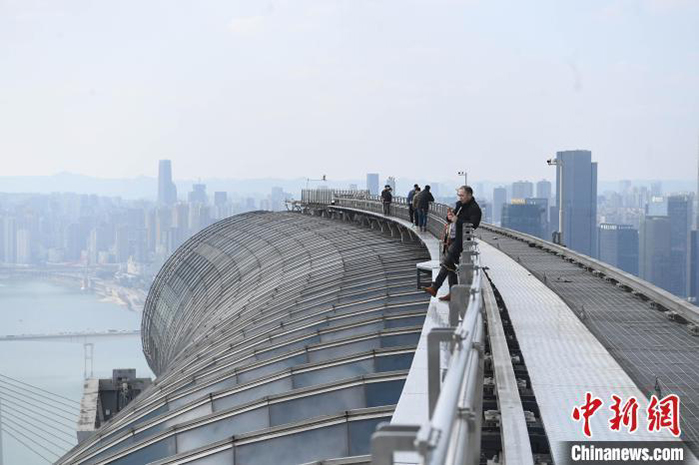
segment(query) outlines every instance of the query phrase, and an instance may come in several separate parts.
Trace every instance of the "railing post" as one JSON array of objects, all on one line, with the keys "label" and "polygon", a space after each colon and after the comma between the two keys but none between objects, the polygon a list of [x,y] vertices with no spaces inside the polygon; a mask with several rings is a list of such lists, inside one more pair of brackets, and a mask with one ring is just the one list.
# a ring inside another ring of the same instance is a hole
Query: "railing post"
[{"label": "railing post", "polygon": [[438,328],[434,328],[428,333],[427,342],[427,361],[428,383],[428,394],[429,418],[431,418],[438,399],[441,388],[441,370],[440,343],[451,341],[454,333],[454,327],[442,327]]},{"label": "railing post", "polygon": [[455,327],[458,325],[460,318],[465,313],[468,303],[468,298],[470,290],[470,286],[462,284],[459,284],[452,287],[450,291],[451,297],[449,304],[449,322],[450,326]]},{"label": "railing post", "polygon": [[410,451],[415,450],[415,439],[420,426],[410,425],[395,425],[388,423],[381,423],[371,438],[371,445],[372,465],[393,465],[393,453],[396,451]]}]

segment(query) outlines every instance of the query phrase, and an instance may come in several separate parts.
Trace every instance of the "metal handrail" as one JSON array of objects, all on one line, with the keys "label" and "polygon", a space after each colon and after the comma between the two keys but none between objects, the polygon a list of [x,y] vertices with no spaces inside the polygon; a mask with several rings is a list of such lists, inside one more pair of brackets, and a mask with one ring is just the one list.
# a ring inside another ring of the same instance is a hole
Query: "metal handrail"
[{"label": "metal handrail", "polygon": [[[505,235],[551,251],[569,259],[579,262],[588,268],[596,270],[623,285],[644,295],[667,310],[674,311],[688,321],[695,325],[699,325],[699,309],[690,303],[653,284],[617,268],[585,255],[581,254],[570,249],[522,232],[485,223],[481,223],[481,229]],[[435,219],[441,225],[445,224],[442,218],[446,216],[448,205],[435,202],[430,207],[430,217]],[[394,201],[401,205],[406,203],[404,197],[393,197]],[[364,201],[371,200],[380,203],[380,196],[370,196]],[[338,202],[347,197],[336,195],[334,199]]]},{"label": "metal handrail", "polygon": [[[479,377],[478,373],[483,347],[483,328],[481,284],[482,272],[477,268],[471,287],[460,285],[452,288],[452,296],[459,292],[459,287],[469,291],[468,303],[464,317],[453,333],[454,348],[433,414],[428,424],[423,425],[417,433],[416,442],[418,452],[423,456],[425,463],[437,465],[447,463],[447,456],[450,451],[457,452],[459,448],[454,446],[464,443],[469,436],[480,431],[480,425],[475,414],[478,394],[482,395],[478,388]],[[456,424],[459,424],[459,437],[452,437]],[[473,455],[473,451],[462,451],[461,454]],[[465,463],[475,463],[467,459]],[[464,463],[459,460],[453,463]]]},{"label": "metal handrail", "polygon": [[[477,396],[479,377],[479,357],[481,366],[481,385],[482,389],[482,359],[483,317],[480,312],[483,304],[480,285],[482,272],[476,253],[469,273],[458,272],[459,278],[472,279],[468,304],[464,318],[458,326],[453,336],[454,351],[451,356],[447,373],[442,385],[430,420],[419,428],[412,443],[421,455],[424,463],[435,464],[451,463],[458,464],[478,464],[480,444],[480,413],[478,401],[482,402],[482,396]],[[612,266],[564,247],[518,231],[481,223],[481,229],[506,236],[540,248],[584,267],[591,271],[597,271],[622,286],[641,294],[669,311],[673,311],[695,325],[699,325],[699,310],[689,303],[652,284]],[[352,198],[340,194],[333,197],[332,204],[344,205],[379,213],[383,212],[379,196],[356,197]],[[403,445],[397,450],[406,450],[405,446],[412,433],[401,430],[392,442],[386,441],[380,459],[377,463],[393,463],[386,454],[385,445],[392,445],[395,452],[398,443]],[[435,220],[430,231],[437,236],[439,230],[433,227],[443,225],[448,206],[434,202],[430,207],[430,217]],[[403,197],[392,197],[396,207],[391,213],[402,218],[407,216],[407,200]],[[392,425],[384,430],[388,434],[402,425]],[[466,286],[459,285],[452,288],[452,301],[457,290]],[[462,255],[462,266],[467,263]],[[380,436],[382,432],[380,427],[376,435]],[[465,266],[459,271],[465,271],[469,268]]]},{"label": "metal handrail", "polygon": [[690,303],[677,297],[655,285],[610,265],[562,246],[549,242],[528,234],[488,224],[482,224],[482,229],[490,231],[510,237],[550,251],[566,258],[580,263],[584,266],[597,271],[625,286],[644,295],[668,310],[674,311],[693,324],[699,325],[699,309]]},{"label": "metal handrail", "polygon": [[[451,335],[452,350],[444,382],[437,386],[438,396],[429,420],[418,429],[416,433],[385,430],[378,433],[384,440],[389,435],[394,446],[412,441],[412,447],[421,454],[424,463],[435,464],[453,463],[474,465],[479,462],[482,409],[484,325],[482,288],[483,282],[479,256],[470,228],[463,228],[464,244],[458,276],[460,284],[451,288],[452,299],[450,313],[454,307],[463,319],[449,318],[458,323]],[[335,191],[327,204],[354,208],[377,213],[383,213],[380,196],[348,194]],[[430,207],[430,215],[439,232],[444,224],[448,206],[434,202]],[[397,216],[407,217],[407,198],[394,196],[391,203],[398,207],[392,212]],[[408,441],[404,438],[406,434],[410,437],[414,433],[414,440]],[[384,463],[386,457],[376,458],[377,463]],[[401,425],[390,425],[394,429]]]}]

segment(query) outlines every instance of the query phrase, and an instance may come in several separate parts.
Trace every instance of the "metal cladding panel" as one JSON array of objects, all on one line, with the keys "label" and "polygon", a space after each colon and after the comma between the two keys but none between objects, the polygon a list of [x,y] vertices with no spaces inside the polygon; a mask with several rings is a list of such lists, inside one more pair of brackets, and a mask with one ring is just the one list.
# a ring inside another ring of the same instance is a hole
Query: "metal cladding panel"
[{"label": "metal cladding panel", "polygon": [[[235,457],[236,463],[268,461],[275,463],[302,461],[366,453],[379,416],[388,421],[402,389],[421,327],[430,297],[415,289],[415,264],[430,258],[423,243],[408,235],[394,234],[395,227],[386,229],[298,213],[253,212],[228,218],[212,225],[190,238],[167,260],[151,287],[144,310],[142,325],[143,352],[158,379],[91,438],[67,453],[57,464],[146,463],[193,451],[262,430],[262,439],[246,440],[212,455]],[[319,422],[313,419],[340,414],[337,420]],[[378,413],[364,413],[372,409],[384,409]],[[313,448],[308,448],[306,439],[313,441]],[[299,443],[298,453],[290,454]]]}]

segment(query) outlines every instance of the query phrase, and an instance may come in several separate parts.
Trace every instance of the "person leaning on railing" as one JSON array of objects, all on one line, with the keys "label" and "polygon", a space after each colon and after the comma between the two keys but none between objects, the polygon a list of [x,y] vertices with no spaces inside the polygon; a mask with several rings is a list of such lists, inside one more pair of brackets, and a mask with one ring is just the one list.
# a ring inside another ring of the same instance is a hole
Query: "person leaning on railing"
[{"label": "person leaning on railing", "polygon": [[[463,225],[470,223],[474,230],[479,226],[482,214],[480,207],[473,196],[473,189],[469,186],[462,186],[456,191],[459,199],[456,203],[454,209],[449,209],[447,215],[444,241],[446,245],[440,266],[440,272],[432,285],[422,289],[434,297],[446,278],[448,278],[450,288],[457,283],[456,267],[459,262],[460,256],[463,249]],[[439,299],[445,301],[450,301],[450,293]]]}]

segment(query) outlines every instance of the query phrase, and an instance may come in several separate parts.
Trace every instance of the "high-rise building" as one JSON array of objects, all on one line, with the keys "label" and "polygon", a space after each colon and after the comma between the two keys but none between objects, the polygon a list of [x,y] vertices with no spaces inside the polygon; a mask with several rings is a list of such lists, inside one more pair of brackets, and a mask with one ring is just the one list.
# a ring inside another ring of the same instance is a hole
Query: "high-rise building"
[{"label": "high-rise building", "polygon": [[645,206],[645,214],[649,216],[668,216],[668,208],[667,199],[661,196],[651,196],[649,200]]},{"label": "high-rise building", "polygon": [[692,216],[692,207],[693,199],[691,195],[672,195],[667,198],[667,209],[671,230],[671,270],[670,277],[671,283],[670,292],[681,298],[687,298],[690,294],[690,265],[691,267],[690,247]]},{"label": "high-rise building", "polygon": [[126,263],[128,259],[131,254],[131,244],[129,238],[129,227],[125,225],[120,225],[116,230],[116,237],[114,246],[114,250],[115,256],[117,263]]},{"label": "high-rise building", "polygon": [[639,247],[639,274],[641,278],[664,289],[669,291],[671,288],[670,275],[671,277],[671,226],[669,216],[645,216],[641,223]]},{"label": "high-rise building", "polygon": [[505,187],[498,187],[493,189],[493,223],[497,224],[501,224],[501,218],[503,205],[505,205],[507,201],[507,192]]},{"label": "high-rise building", "polygon": [[[697,154],[698,158],[697,170],[697,190],[695,194],[695,201],[697,201],[695,215],[696,213],[695,224],[695,229],[699,229],[699,144],[698,144],[697,148],[698,148]],[[699,138],[698,137],[698,141],[699,143]]]},{"label": "high-rise building", "polygon": [[549,198],[540,198],[536,197],[534,198],[529,198],[525,199],[525,204],[531,205],[535,205],[539,207],[539,221],[542,226],[541,234],[537,236],[545,240],[549,240],[551,236],[550,237],[549,229],[550,229],[548,217],[549,213]]},{"label": "high-rise building", "polygon": [[493,214],[492,210],[493,208],[492,203],[484,199],[476,199],[482,211],[482,222],[493,224],[492,218],[492,214]]},{"label": "high-rise building", "polygon": [[650,190],[651,192],[651,196],[658,197],[662,196],[663,195],[663,191],[662,182],[658,181],[657,182],[653,182],[652,181]]},{"label": "high-rise building", "polygon": [[368,173],[366,177],[366,182],[367,188],[371,195],[379,195],[379,173]]},{"label": "high-rise building", "polygon": [[172,181],[172,175],[171,160],[160,160],[159,163],[158,188],[158,203],[162,205],[174,205],[177,200],[177,190],[175,185]]},{"label": "high-rise building", "polygon": [[193,184],[192,190],[188,195],[188,199],[190,203],[198,203],[205,204],[209,201],[206,192],[206,185],[200,183],[198,184]]},{"label": "high-rise building", "polygon": [[690,292],[691,300],[695,305],[699,305],[699,231],[695,230],[691,230],[691,248],[690,271]]},{"label": "high-rise building", "polygon": [[64,237],[63,247],[65,251],[64,259],[71,261],[76,261],[80,259],[81,253],[85,245],[85,239],[81,232],[80,224],[72,223],[66,227]]},{"label": "high-rise building", "polygon": [[3,239],[4,259],[6,263],[16,263],[17,254],[16,251],[16,237],[17,229],[16,220],[14,217],[6,216],[3,223]]},{"label": "high-rise building", "polygon": [[223,191],[217,191],[215,192],[214,193],[214,205],[217,207],[221,207],[227,204],[227,192]]},{"label": "high-rise building", "polygon": [[546,227],[544,220],[546,209],[536,203],[527,203],[525,200],[513,198],[512,203],[502,205],[501,221],[502,227],[508,228],[538,237],[543,238],[545,233]]},{"label": "high-rise building", "polygon": [[32,264],[32,239],[30,230],[25,228],[19,228],[16,233],[16,262],[20,264]]},{"label": "high-rise building", "polygon": [[542,180],[537,182],[536,187],[536,197],[541,198],[550,199],[552,191],[552,185],[550,181],[546,180]]},{"label": "high-rise building", "polygon": [[389,176],[386,181],[386,184],[390,186],[395,196],[396,190],[396,182],[395,177],[391,176]]},{"label": "high-rise building", "polygon": [[[591,152],[586,150],[558,151],[557,156],[556,202],[560,209],[562,193],[565,205],[562,206],[564,214],[563,225],[563,241],[564,245],[575,251],[594,257],[596,256],[597,237],[597,163],[591,162]],[[563,175],[563,189],[561,193],[561,175]]]},{"label": "high-rise building", "polygon": [[172,227],[173,213],[172,215],[173,209],[168,207],[161,207],[156,210],[155,223],[155,241],[156,239],[155,247],[156,253],[163,254],[167,254],[168,233]]},{"label": "high-rise building", "polygon": [[270,198],[271,202],[270,206],[272,211],[282,211],[284,208],[284,203],[286,199],[286,196],[284,192],[282,187],[272,187],[271,194]]},{"label": "high-rise building", "polygon": [[106,224],[101,223],[90,230],[88,245],[88,253],[89,263],[92,264],[102,263],[106,261],[100,258],[101,254],[106,251],[110,244],[109,230]]},{"label": "high-rise building", "polygon": [[631,225],[602,223],[599,227],[598,237],[599,243],[599,259],[604,262],[616,267],[631,274],[638,276],[639,258],[639,236],[638,231]]},{"label": "high-rise building", "polygon": [[532,182],[526,181],[517,181],[512,184],[512,199],[524,199],[533,197],[533,191],[534,187]]},{"label": "high-rise building", "polygon": [[552,241],[554,240],[554,235],[559,229],[559,211],[558,206],[552,204],[549,208],[549,227],[547,236],[547,240]]}]

